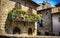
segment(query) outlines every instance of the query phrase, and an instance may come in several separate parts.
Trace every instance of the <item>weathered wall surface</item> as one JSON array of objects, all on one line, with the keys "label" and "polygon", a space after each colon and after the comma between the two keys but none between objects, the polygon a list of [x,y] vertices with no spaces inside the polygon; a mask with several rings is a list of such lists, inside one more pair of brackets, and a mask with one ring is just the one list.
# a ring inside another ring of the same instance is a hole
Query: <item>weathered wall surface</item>
[{"label": "weathered wall surface", "polygon": [[27,36],[28,34],[28,29],[31,28],[32,30],[32,34],[34,37],[35,33],[35,23],[30,23],[26,22],[25,24],[22,22],[17,23],[19,22],[16,23],[12,25],[13,24],[8,24],[6,27],[6,33],[9,34],[13,34],[13,31],[15,27],[18,27],[20,30],[20,34],[18,35],[23,35]]},{"label": "weathered wall surface", "polygon": [[[10,7],[9,7],[9,4],[8,3],[10,2],[8,0],[1,0],[1,12],[0,12],[0,17],[2,18],[0,19],[0,26],[2,27],[0,29],[2,29],[2,31],[4,32],[4,29],[5,27],[4,26],[5,26],[5,22],[7,18],[7,15],[8,15],[8,11]],[[9,8],[8,7],[9,7]]]},{"label": "weathered wall surface", "polygon": [[53,29],[53,33],[56,33],[54,34],[59,35],[60,29],[60,24],[59,20],[60,14],[53,14],[52,17]]},{"label": "weathered wall surface", "polygon": [[41,30],[39,31],[43,34],[41,35],[45,35],[45,33],[46,31],[51,32],[51,10],[42,10],[41,12],[37,12],[41,14],[42,14],[42,18],[43,22],[42,20],[43,26],[44,27],[39,27],[37,28]]}]

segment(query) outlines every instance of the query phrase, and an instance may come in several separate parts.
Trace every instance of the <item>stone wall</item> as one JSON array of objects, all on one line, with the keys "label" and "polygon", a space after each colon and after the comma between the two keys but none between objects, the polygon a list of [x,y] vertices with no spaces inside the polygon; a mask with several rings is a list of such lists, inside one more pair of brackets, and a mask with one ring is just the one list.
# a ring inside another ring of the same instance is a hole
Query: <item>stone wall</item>
[{"label": "stone wall", "polygon": [[51,10],[43,10],[39,12],[38,13],[42,14],[42,18],[43,22],[41,23],[43,23],[43,27],[39,27],[38,25],[38,29],[41,29],[39,31],[43,34],[41,35],[45,35],[45,33],[46,31],[51,32]]},{"label": "stone wall", "polygon": [[[36,14],[35,6],[32,5],[34,4],[29,4],[27,1],[27,6],[25,6],[25,2],[20,0],[1,0],[1,4],[0,5],[1,5],[0,9],[1,7],[0,12],[1,10],[0,15],[0,28],[3,32],[4,35],[5,31],[5,23],[7,19],[8,15],[8,12],[14,8],[15,6],[15,4],[17,1],[21,3],[22,9],[22,10],[27,11],[29,7],[32,7],[34,15],[35,14]],[[1,31],[1,33],[2,33],[2,32]]]},{"label": "stone wall", "polygon": [[15,27],[19,28],[20,30],[20,34],[18,35],[23,35],[28,36],[28,29],[31,28],[32,30],[32,34],[34,37],[35,33],[35,23],[30,22],[32,23],[26,22],[17,22],[13,24],[11,23],[12,24],[7,24],[5,29],[7,34],[13,34],[13,31]]}]

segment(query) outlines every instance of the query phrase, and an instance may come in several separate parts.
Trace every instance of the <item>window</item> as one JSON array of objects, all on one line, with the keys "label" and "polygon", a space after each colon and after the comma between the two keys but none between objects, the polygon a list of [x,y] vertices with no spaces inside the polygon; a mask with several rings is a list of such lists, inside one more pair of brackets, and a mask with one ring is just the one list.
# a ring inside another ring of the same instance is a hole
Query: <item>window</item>
[{"label": "window", "polygon": [[29,7],[28,12],[30,14],[32,14],[32,9],[33,8]]},{"label": "window", "polygon": [[21,3],[17,2],[15,5],[16,10],[17,9],[21,9]]},{"label": "window", "polygon": [[60,12],[60,9],[57,10]]},{"label": "window", "polygon": [[44,5],[42,5],[42,9],[44,9]]},{"label": "window", "polygon": [[58,19],[59,23],[60,21],[60,16]]},{"label": "window", "polygon": [[24,2],[23,0],[25,7],[27,4],[27,0],[26,0]]},{"label": "window", "polygon": [[46,16],[48,13],[49,12],[46,12]]},{"label": "window", "polygon": [[42,9],[46,8],[45,7],[45,4],[43,2],[42,4]]},{"label": "window", "polygon": [[43,27],[43,20],[41,20],[39,21],[38,22],[39,27]]}]

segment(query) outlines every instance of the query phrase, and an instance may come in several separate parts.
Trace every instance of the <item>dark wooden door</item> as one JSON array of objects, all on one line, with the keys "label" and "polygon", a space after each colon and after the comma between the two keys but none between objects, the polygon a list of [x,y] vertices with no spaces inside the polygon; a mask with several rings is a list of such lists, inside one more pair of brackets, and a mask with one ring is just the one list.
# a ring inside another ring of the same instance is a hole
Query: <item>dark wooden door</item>
[{"label": "dark wooden door", "polygon": [[13,34],[20,34],[20,29],[16,27],[15,27],[13,31]]},{"label": "dark wooden door", "polygon": [[32,29],[30,27],[28,30],[28,35],[32,35]]}]

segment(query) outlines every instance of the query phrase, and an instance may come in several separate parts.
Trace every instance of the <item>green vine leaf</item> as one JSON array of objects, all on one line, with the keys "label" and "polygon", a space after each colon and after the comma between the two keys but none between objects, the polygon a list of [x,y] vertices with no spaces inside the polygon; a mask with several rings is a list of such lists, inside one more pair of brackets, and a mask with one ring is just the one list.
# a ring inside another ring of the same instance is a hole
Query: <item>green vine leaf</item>
[{"label": "green vine leaf", "polygon": [[21,16],[21,14],[25,17],[25,21],[32,22],[33,20],[33,22],[41,20],[41,16],[43,15],[39,14],[34,14],[31,16],[30,14],[29,16],[27,12],[20,9],[15,9],[17,10],[11,10],[9,13],[8,17],[11,19],[13,20],[11,21],[15,21],[16,18]]}]

